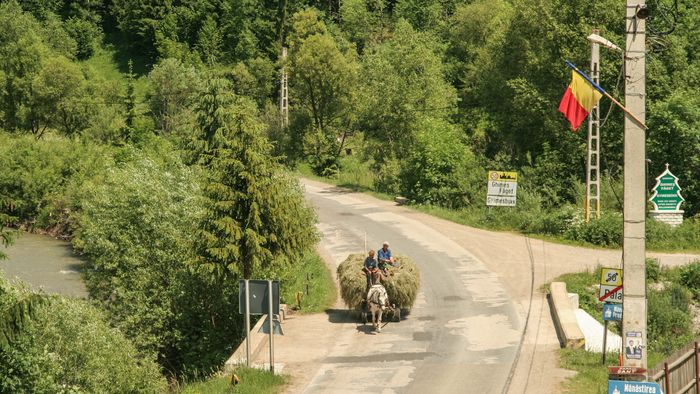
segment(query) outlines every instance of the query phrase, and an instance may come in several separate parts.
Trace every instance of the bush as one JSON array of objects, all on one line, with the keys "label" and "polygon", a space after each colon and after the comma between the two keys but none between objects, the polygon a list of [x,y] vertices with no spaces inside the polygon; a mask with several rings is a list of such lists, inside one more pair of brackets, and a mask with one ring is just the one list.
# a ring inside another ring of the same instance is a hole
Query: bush
[{"label": "bush", "polygon": [[29,333],[35,340],[35,345],[56,368],[53,378],[59,386],[83,392],[120,392],[143,393],[166,392],[167,386],[153,355],[140,355],[120,331],[109,326],[103,313],[85,301],[61,298],[54,298],[51,302],[42,307],[33,326]]},{"label": "bush", "polygon": [[565,237],[573,240],[586,242],[597,245],[604,246],[612,246],[614,247],[622,245],[622,232],[623,228],[622,219],[622,215],[610,213],[605,215],[602,215],[600,219],[595,219],[591,220],[587,223],[583,222],[573,225],[565,232]]},{"label": "bush", "polygon": [[555,235],[562,235],[566,232],[577,217],[577,211],[576,207],[570,205],[566,205],[558,209],[539,213],[535,212],[530,221],[526,221],[521,224],[520,229],[527,233],[533,233]]},{"label": "bush", "polygon": [[[8,334],[8,329],[15,331],[8,342],[0,342],[0,370],[2,374],[0,381],[0,392],[124,392],[143,393],[164,392],[167,388],[158,366],[152,359],[142,357],[121,332],[108,326],[104,314],[85,301],[58,297],[49,297],[36,294],[23,285],[11,285],[0,276],[0,315],[5,320],[0,323],[0,337]],[[16,319],[17,312],[27,317],[21,320]],[[21,310],[12,307],[22,304]]]},{"label": "bush", "polygon": [[650,346],[650,350],[669,354],[686,344],[693,338],[692,325],[692,320],[688,312],[690,297],[689,291],[679,284],[674,284],[662,291],[651,290],[647,292],[648,299],[648,339]]},{"label": "bush", "polygon": [[478,197],[476,190],[478,182],[485,180],[485,172],[477,163],[474,156],[465,144],[460,142],[459,136],[453,126],[447,123],[434,120],[424,120],[420,126],[422,129],[417,133],[415,142],[411,147],[408,155],[400,160],[401,165],[399,173],[402,194],[417,203],[437,205],[449,208],[461,208],[476,201]]},{"label": "bush", "polygon": [[0,205],[0,211],[16,217],[20,220],[41,228],[53,227],[66,218],[65,214],[73,209],[75,201],[67,198],[66,191],[72,181],[79,184],[88,178],[97,175],[110,156],[105,147],[83,144],[76,140],[56,139],[37,140],[29,136],[13,136],[0,132],[0,195],[5,198],[4,204]]},{"label": "bush", "polygon": [[646,280],[652,282],[656,282],[660,279],[661,273],[661,268],[658,259],[646,258]]},{"label": "bush", "polygon": [[680,268],[680,282],[690,290],[693,294],[696,300],[700,300],[700,262],[696,261],[696,262],[689,264]]}]

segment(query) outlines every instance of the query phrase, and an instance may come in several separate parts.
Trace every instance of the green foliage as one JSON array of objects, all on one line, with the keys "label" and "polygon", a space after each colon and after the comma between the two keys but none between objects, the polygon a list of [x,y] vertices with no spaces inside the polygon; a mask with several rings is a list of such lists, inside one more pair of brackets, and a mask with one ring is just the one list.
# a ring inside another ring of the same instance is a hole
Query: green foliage
[{"label": "green foliage", "polygon": [[401,20],[396,25],[393,38],[383,43],[366,48],[362,64],[358,104],[358,128],[364,131],[367,139],[376,142],[371,149],[379,166],[387,160],[406,156],[414,145],[416,133],[420,130],[421,121],[425,118],[444,121],[454,111],[456,102],[456,92],[444,79],[444,73],[439,54],[442,46],[432,35],[415,31],[408,22]]},{"label": "green foliage", "polygon": [[151,357],[139,355],[132,343],[128,341],[120,331],[109,326],[103,313],[85,301],[58,298],[43,307],[29,334],[35,338],[37,348],[42,350],[58,366],[54,376],[55,381],[61,386],[84,392],[96,392],[104,390],[121,392],[144,393],[162,392],[166,390],[166,382],[160,373],[160,368]]},{"label": "green foliage", "polygon": [[692,326],[692,319],[688,312],[688,306],[691,297],[689,290],[678,284],[674,284],[660,291],[652,290],[647,292],[648,298],[648,336],[650,349],[668,354],[684,346],[694,338]]},{"label": "green foliage", "polygon": [[110,160],[108,150],[103,147],[85,144],[75,140],[58,139],[37,141],[30,136],[13,136],[0,132],[0,167],[4,169],[0,174],[0,197],[3,201],[0,205],[0,212],[17,218],[21,223],[26,222],[32,227],[47,228],[57,225],[59,220],[65,219],[76,203],[72,198],[70,190],[78,186],[88,177],[99,174],[104,164]]},{"label": "green foliage", "polygon": [[5,339],[0,344],[0,368],[3,372],[3,377],[0,381],[0,392],[121,392],[148,393],[165,391],[166,384],[156,363],[138,354],[135,348],[119,331],[108,326],[104,314],[83,300],[52,298],[32,292],[22,285],[10,285],[5,279],[0,277],[0,338]]},{"label": "green foliage", "polygon": [[687,287],[693,294],[696,300],[700,300],[700,262],[695,262],[682,267],[680,271],[680,283]]},{"label": "green foliage", "polygon": [[645,277],[648,282],[658,282],[661,277],[661,268],[658,259],[646,258],[646,266]]},{"label": "green foliage", "polygon": [[580,221],[572,225],[565,233],[566,238],[578,241],[586,242],[597,245],[606,246],[618,246],[622,245],[622,216],[613,213],[602,215],[600,219],[592,219],[587,223]]},{"label": "green foliage", "polygon": [[156,355],[169,374],[209,371],[219,365],[231,345],[239,335],[240,323],[237,314],[237,290],[234,283],[215,283],[190,269],[194,231],[192,224],[198,222],[202,212],[198,183],[192,170],[183,166],[174,154],[149,158],[149,152],[126,149],[121,153],[122,163],[110,167],[103,177],[84,184],[80,197],[81,209],[78,219],[79,228],[73,241],[74,247],[86,256],[89,262],[85,278],[90,295],[106,309],[111,323],[128,334],[140,351]]},{"label": "green foliage", "polygon": [[194,382],[186,384],[179,393],[185,394],[214,393],[219,394],[230,393],[253,394],[271,394],[278,393],[281,388],[289,379],[286,375],[281,375],[273,374],[268,371],[253,368],[241,367],[237,367],[235,373],[240,379],[240,383],[233,387],[230,384],[230,376],[222,376],[218,374],[202,382]]},{"label": "green foliage", "polygon": [[192,107],[201,88],[201,82],[199,73],[193,67],[185,65],[177,59],[165,59],[153,68],[148,77],[148,89],[147,98],[150,110],[156,123],[156,128],[160,133],[183,135],[194,127],[194,116]]},{"label": "green foliage", "polygon": [[[585,351],[584,349],[577,349],[565,348],[559,350],[560,360],[560,367],[568,370],[572,370],[577,372],[574,376],[567,379],[563,386],[567,393],[576,394],[599,394],[607,391],[608,383],[608,374],[607,369],[601,366],[601,354],[599,353]],[[608,355],[606,364],[609,366],[617,365],[618,361],[616,357]]]},{"label": "green foliage", "polygon": [[40,37],[41,27],[35,19],[22,11],[15,1],[0,3],[0,81],[3,85],[0,89],[0,114],[3,116],[1,126],[9,130],[14,130],[22,126],[22,119],[21,112],[28,103],[31,96],[31,80],[41,67],[41,62],[48,50]]},{"label": "green foliage", "polygon": [[214,80],[209,82],[198,108],[200,161],[208,169],[210,175],[204,189],[207,209],[197,239],[198,263],[218,278],[251,278],[254,273],[277,272],[300,258],[317,239],[313,228],[314,214],[306,204],[297,182],[286,174],[271,156],[271,146],[262,135],[262,125],[255,117],[255,109],[250,101],[227,92],[228,84],[221,80]]},{"label": "green foliage", "polygon": [[290,306],[297,306],[297,293],[302,293],[300,309],[300,313],[316,313],[323,312],[327,309],[333,306],[336,299],[336,288],[331,273],[323,260],[317,255],[313,253],[307,253],[299,264],[300,268],[285,271],[280,274],[281,286],[281,302],[285,303]]},{"label": "green foliage", "polygon": [[[669,163],[671,171],[678,177],[682,190],[682,195],[687,199],[682,207],[690,216],[700,212],[700,186],[697,175],[700,171],[700,160],[695,153],[700,147],[700,136],[698,118],[700,114],[700,100],[693,94],[692,90],[678,89],[667,96],[650,105],[649,112],[654,115],[650,117],[650,126],[656,130],[648,144],[649,156],[652,161],[649,171],[653,174],[660,174],[664,169],[664,163]],[[653,181],[648,187],[653,187]]]},{"label": "green foliage", "polygon": [[406,157],[401,160],[400,178],[403,195],[416,202],[431,204],[452,208],[461,208],[477,201],[479,197],[475,185],[483,181],[484,170],[479,167],[473,155],[466,146],[459,142],[459,135],[449,123],[426,119],[418,127],[420,131],[416,134],[415,145]]},{"label": "green foliage", "polygon": [[85,60],[93,56],[95,49],[100,43],[102,36],[100,28],[90,21],[83,19],[71,17],[65,23],[65,28],[72,39],[76,41],[77,46],[76,51],[76,57],[81,60]]},{"label": "green foliage", "polygon": [[357,69],[354,51],[349,50],[342,52],[333,36],[326,32],[326,27],[314,11],[308,10],[295,15],[295,30],[293,34],[295,38],[292,42],[290,60],[290,90],[292,95],[298,97],[300,108],[304,113],[299,116],[308,116],[313,121],[309,130],[303,130],[306,136],[304,140],[305,152],[316,172],[320,175],[326,168],[337,167],[337,160],[342,150],[348,130],[348,118],[353,107],[353,93],[355,88]]}]

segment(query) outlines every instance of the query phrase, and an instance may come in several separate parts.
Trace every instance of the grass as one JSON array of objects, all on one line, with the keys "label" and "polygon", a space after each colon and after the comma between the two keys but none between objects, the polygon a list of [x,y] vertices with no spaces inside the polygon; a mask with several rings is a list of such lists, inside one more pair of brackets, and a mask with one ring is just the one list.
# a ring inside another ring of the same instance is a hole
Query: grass
[{"label": "grass", "polygon": [[[322,312],[329,308],[335,303],[336,297],[336,289],[332,275],[325,263],[316,253],[309,253],[304,259],[301,270],[294,270],[290,272],[290,277],[283,279],[281,284],[282,292],[281,298],[283,302],[304,314]],[[301,293],[301,306],[297,302],[297,293]]]},{"label": "grass", "polygon": [[608,356],[606,362],[606,366],[602,366],[602,354],[589,352],[582,349],[565,349],[560,349],[560,366],[566,369],[576,371],[576,375],[566,380],[563,385],[564,392],[574,394],[598,394],[607,393],[607,389],[608,375],[607,366],[618,365],[618,360],[615,354]]},{"label": "grass", "polygon": [[230,385],[230,375],[226,376],[217,375],[200,382],[194,382],[188,383],[181,389],[180,393],[185,394],[216,394],[223,393],[258,394],[279,393],[289,378],[285,375],[274,375],[267,371],[252,368],[242,367],[238,367],[235,372],[240,379],[239,383],[235,386]]}]

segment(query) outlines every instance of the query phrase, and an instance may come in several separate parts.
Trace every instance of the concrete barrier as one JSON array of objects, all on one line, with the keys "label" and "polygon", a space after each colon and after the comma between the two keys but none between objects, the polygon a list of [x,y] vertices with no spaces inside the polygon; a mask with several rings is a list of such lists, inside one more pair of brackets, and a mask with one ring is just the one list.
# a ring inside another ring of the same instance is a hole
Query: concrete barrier
[{"label": "concrete barrier", "polygon": [[554,321],[556,327],[562,341],[562,346],[569,348],[585,348],[585,337],[578,324],[575,310],[570,300],[566,290],[566,284],[563,282],[552,282],[550,288],[550,299]]},{"label": "concrete barrier", "polygon": [[[256,324],[252,327],[249,335],[249,339],[251,342],[251,363],[259,356],[260,352],[267,348],[269,341],[269,334],[261,332],[264,323],[265,325],[267,320],[267,315],[262,315]],[[246,343],[244,339],[226,362],[224,366],[224,372],[230,372],[238,365],[246,364]],[[288,313],[287,304],[280,304],[280,323],[283,323]]]}]

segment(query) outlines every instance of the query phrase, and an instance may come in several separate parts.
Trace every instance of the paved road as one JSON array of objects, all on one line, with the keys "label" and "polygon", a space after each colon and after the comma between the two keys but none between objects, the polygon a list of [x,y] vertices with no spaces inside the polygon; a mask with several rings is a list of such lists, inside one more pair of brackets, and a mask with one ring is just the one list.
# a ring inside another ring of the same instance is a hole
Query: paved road
[{"label": "paved road", "polygon": [[368,248],[378,248],[384,240],[389,241],[395,254],[406,254],[416,261],[421,271],[421,286],[418,300],[410,315],[400,323],[389,323],[381,334],[373,334],[366,328],[344,319],[336,323],[346,326],[337,336],[335,345],[327,354],[305,390],[309,393],[342,392],[399,392],[403,393],[458,392],[498,393],[503,390],[519,345],[522,322],[499,277],[463,247],[418,219],[406,214],[389,213],[382,207],[337,189],[306,182],[307,195],[319,215],[322,243],[336,265],[352,253],[359,253]]},{"label": "paved road", "polygon": [[[364,252],[366,239],[368,248],[378,248],[385,239],[391,242],[394,252],[411,256],[422,269],[422,285],[418,300],[411,314],[402,323],[389,323],[380,335],[348,318],[343,305],[325,315],[292,316],[285,324],[285,336],[275,339],[276,359],[293,378],[286,393],[355,393],[359,392],[404,393],[522,393],[533,394],[559,392],[561,383],[573,372],[558,368],[558,342],[542,286],[564,273],[593,269],[598,265],[614,267],[620,265],[621,251],[583,248],[551,243],[509,233],[487,231],[463,226],[365,195],[351,192],[318,182],[303,179],[307,197],[319,215],[322,240],[319,250],[333,270],[348,254]],[[700,258],[696,255],[647,253],[666,266],[680,265]],[[257,361],[267,362],[263,354]]]}]

